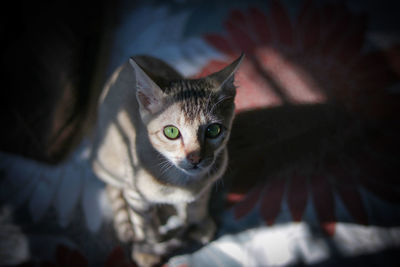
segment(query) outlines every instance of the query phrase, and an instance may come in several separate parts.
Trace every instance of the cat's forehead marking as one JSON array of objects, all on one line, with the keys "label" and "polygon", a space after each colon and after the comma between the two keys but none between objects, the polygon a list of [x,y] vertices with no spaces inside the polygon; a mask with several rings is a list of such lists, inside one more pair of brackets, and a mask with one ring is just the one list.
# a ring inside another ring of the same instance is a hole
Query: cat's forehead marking
[{"label": "cat's forehead marking", "polygon": [[196,120],[206,121],[209,114],[210,109],[213,105],[213,101],[216,97],[212,90],[213,86],[209,81],[199,79],[201,80],[182,80],[171,82],[169,87],[165,91],[173,100],[179,104],[182,111],[187,121],[192,122]]}]

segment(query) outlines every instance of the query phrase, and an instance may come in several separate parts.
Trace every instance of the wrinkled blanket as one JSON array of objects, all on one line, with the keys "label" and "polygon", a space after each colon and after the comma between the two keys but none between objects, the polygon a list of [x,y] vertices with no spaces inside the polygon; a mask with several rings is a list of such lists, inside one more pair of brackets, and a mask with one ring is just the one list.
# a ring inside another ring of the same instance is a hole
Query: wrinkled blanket
[{"label": "wrinkled blanket", "polygon": [[[215,185],[210,209],[219,227],[215,240],[202,248],[187,251],[166,260],[165,266],[242,266],[335,265],[394,266],[400,243],[399,121],[400,71],[400,35],[385,24],[386,11],[371,2],[355,1],[340,4],[330,1],[235,1],[233,5],[222,1],[191,2],[187,1],[144,2],[130,8],[128,4],[113,36],[108,74],[132,55],[147,54],[161,58],[189,77],[200,77],[224,66],[243,51],[247,55],[237,77],[236,117],[229,146],[230,164],[225,177]],[[7,153],[0,153],[1,236],[14,232],[14,239],[7,239],[3,247],[13,248],[8,261],[0,264],[22,264],[26,266],[136,266],[129,259],[129,248],[116,240],[111,224],[112,217],[102,182],[96,178],[89,166],[90,140],[86,138],[74,153],[62,164],[51,166]]]}]

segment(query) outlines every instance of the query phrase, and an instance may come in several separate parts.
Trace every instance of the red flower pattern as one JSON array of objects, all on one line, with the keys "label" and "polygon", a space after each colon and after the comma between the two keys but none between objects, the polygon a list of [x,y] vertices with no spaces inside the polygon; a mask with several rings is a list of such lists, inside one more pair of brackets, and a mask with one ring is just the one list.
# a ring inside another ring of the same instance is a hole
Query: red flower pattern
[{"label": "red flower pattern", "polygon": [[399,47],[395,46],[385,51],[378,51],[365,54],[362,50],[366,28],[366,17],[353,15],[343,6],[327,6],[320,8],[315,7],[312,1],[307,1],[295,22],[296,28],[293,27],[289,17],[281,3],[277,1],[271,1],[269,17],[257,8],[252,8],[245,12],[233,10],[224,24],[227,34],[223,36],[216,34],[206,34],[204,39],[227,56],[227,61],[211,60],[197,76],[206,75],[224,66],[243,51],[247,57],[238,74],[237,80],[240,88],[237,98],[237,111],[258,108],[278,106],[285,103],[296,104],[318,103],[334,101],[346,106],[351,110],[370,116],[391,115],[397,107],[392,95],[383,90],[398,80],[400,53]]},{"label": "red flower pattern", "polygon": [[[398,160],[392,157],[390,163],[385,162],[391,147],[395,146],[399,149],[399,142],[396,136],[397,130],[388,126],[398,113],[398,95],[390,94],[387,88],[399,82],[400,70],[400,46],[396,45],[384,51],[364,52],[367,16],[354,15],[343,5],[334,5],[316,6],[313,1],[306,1],[296,18],[292,21],[285,8],[279,1],[271,0],[268,15],[256,7],[245,11],[233,10],[223,24],[226,30],[225,35],[209,34],[204,36],[205,40],[226,56],[226,60],[211,60],[197,76],[206,75],[219,69],[238,56],[243,51],[247,56],[236,77],[239,88],[236,100],[237,113],[255,109],[316,104],[329,104],[346,113],[349,118],[333,139],[326,141],[328,148],[313,158],[311,171],[303,171],[304,166],[300,165],[274,178],[268,177],[268,181],[258,181],[257,186],[243,194],[243,186],[236,192],[234,188],[227,198],[236,204],[233,209],[236,220],[242,218],[257,206],[261,216],[267,224],[273,224],[281,209],[281,204],[285,194],[293,221],[302,221],[310,197],[322,228],[332,236],[335,231],[335,223],[338,219],[335,214],[335,194],[339,197],[355,221],[362,224],[368,224],[368,215],[360,191],[362,187],[386,201],[400,203],[399,183],[394,174],[398,172]],[[366,129],[372,120],[380,127],[371,134]],[[348,147],[359,133],[362,145]],[[347,142],[338,153],[335,147],[340,145],[343,140]]]}]

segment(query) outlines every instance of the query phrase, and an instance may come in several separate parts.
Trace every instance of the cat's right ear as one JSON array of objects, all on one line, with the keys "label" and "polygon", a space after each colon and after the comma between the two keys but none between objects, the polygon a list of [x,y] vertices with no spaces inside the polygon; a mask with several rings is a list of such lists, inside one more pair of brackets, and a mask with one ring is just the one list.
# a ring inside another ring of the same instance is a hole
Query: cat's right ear
[{"label": "cat's right ear", "polygon": [[236,88],[234,85],[234,77],[240,65],[244,58],[244,53],[242,53],[239,57],[230,64],[223,69],[219,71],[208,76],[208,78],[214,81],[216,85],[216,91],[223,95],[229,95],[234,96],[236,92]]},{"label": "cat's right ear", "polygon": [[135,73],[136,87],[136,97],[138,102],[140,106],[140,111],[143,113],[155,114],[162,108],[163,93],[161,89],[145,72],[135,61],[132,57],[129,60],[130,65],[133,67]]}]

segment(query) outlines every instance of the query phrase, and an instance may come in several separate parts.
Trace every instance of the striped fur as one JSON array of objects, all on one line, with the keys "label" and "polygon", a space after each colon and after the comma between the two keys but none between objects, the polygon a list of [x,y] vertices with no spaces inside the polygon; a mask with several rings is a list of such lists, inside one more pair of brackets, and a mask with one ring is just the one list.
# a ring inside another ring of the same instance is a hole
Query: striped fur
[{"label": "striped fur", "polygon": [[[107,191],[114,211],[114,223],[119,240],[127,242],[134,241],[132,256],[140,266],[149,266],[157,262],[162,256],[167,255],[177,248],[183,246],[192,238],[205,244],[214,236],[215,226],[207,211],[211,185],[224,174],[228,162],[226,145],[228,141],[234,113],[234,100],[236,89],[233,83],[233,76],[238,67],[242,57],[221,71],[200,79],[185,79],[165,63],[151,57],[135,57],[117,70],[106,85],[101,96],[92,157],[93,168],[98,177],[109,184]],[[216,123],[221,124],[221,133],[213,139],[204,137],[208,125]],[[176,140],[167,139],[162,129],[171,124],[181,132]],[[199,160],[193,162],[194,157]]]}]

